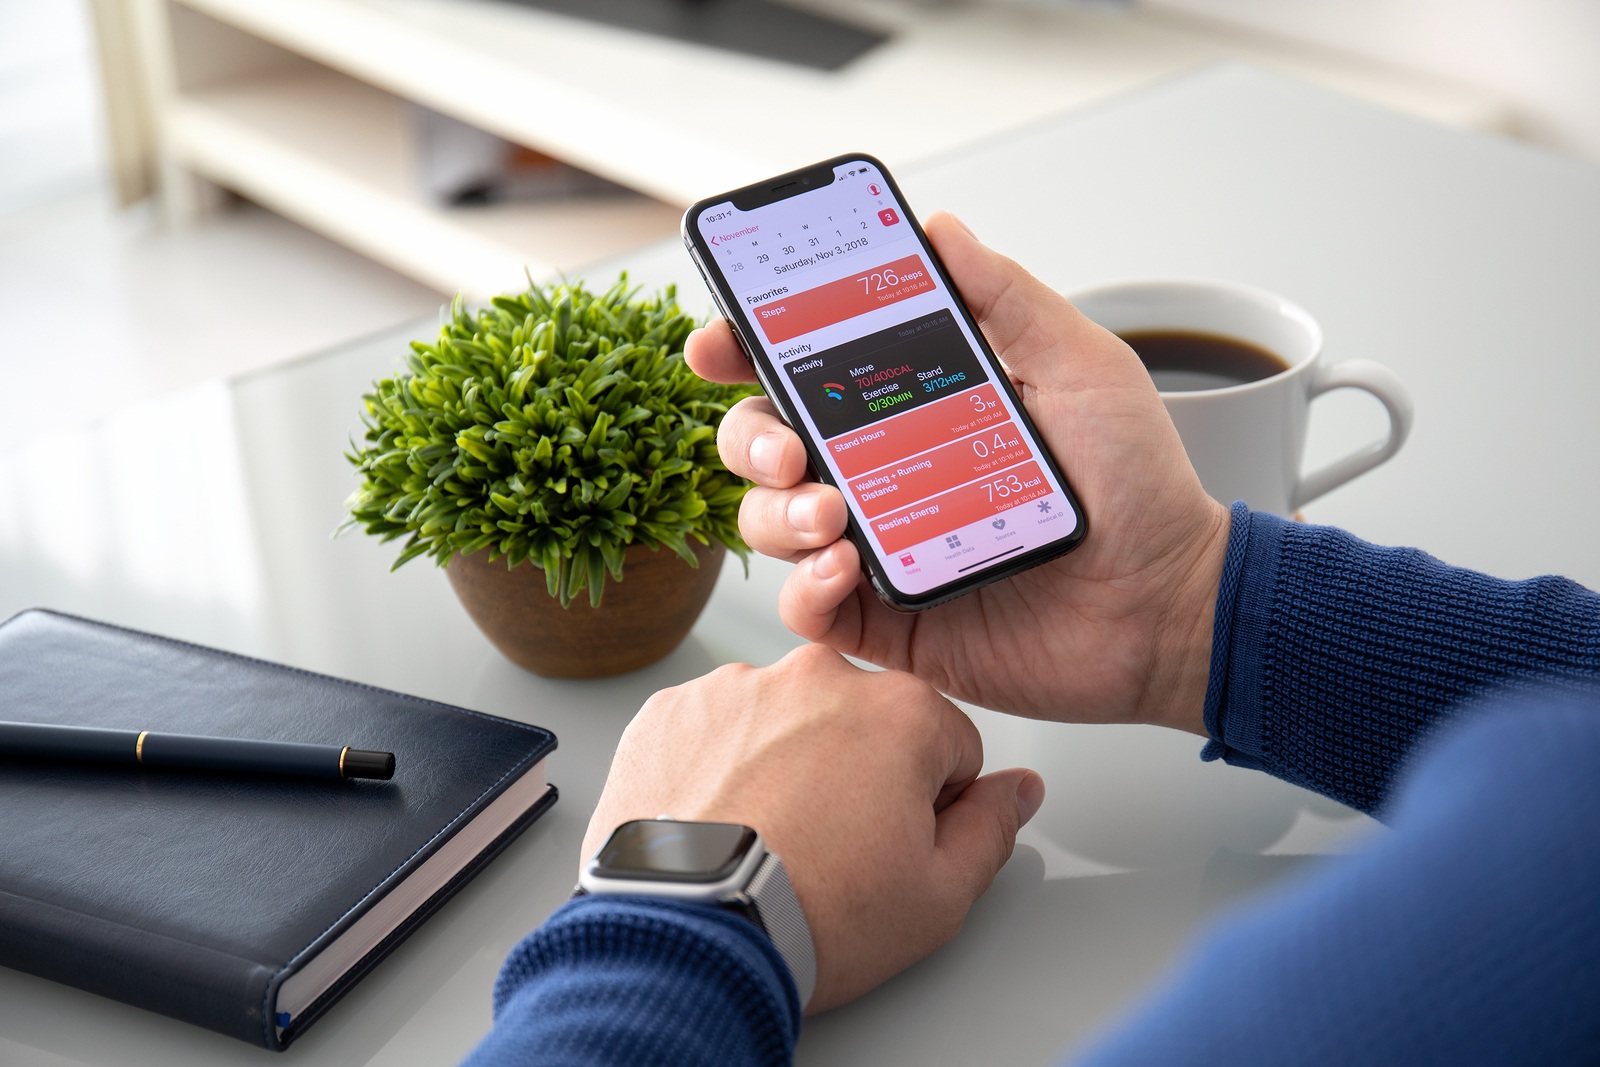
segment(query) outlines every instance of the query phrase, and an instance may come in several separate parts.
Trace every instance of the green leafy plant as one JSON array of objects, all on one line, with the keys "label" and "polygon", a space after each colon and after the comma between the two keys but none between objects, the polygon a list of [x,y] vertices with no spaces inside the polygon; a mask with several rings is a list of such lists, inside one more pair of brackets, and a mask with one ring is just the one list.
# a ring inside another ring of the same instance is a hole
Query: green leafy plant
[{"label": "green leafy plant", "polygon": [[512,567],[525,562],[544,569],[550,594],[566,606],[586,587],[591,604],[599,605],[606,575],[621,581],[625,551],[634,544],[670,549],[694,565],[690,542],[718,541],[746,560],[749,552],[737,531],[737,510],[748,485],[725,468],[715,446],[716,425],[730,406],[753,389],[704,382],[687,367],[681,350],[696,322],[679,308],[672,286],[653,298],[640,299],[625,275],[601,295],[578,283],[530,284],[525,292],[493,298],[492,305],[470,313],[458,295],[435,343],[413,342],[406,372],[376,382],[364,398],[365,443],[346,453],[362,482],[350,499],[348,523],[385,540],[408,538],[393,567],[427,554],[443,567],[456,555],[486,550]]}]

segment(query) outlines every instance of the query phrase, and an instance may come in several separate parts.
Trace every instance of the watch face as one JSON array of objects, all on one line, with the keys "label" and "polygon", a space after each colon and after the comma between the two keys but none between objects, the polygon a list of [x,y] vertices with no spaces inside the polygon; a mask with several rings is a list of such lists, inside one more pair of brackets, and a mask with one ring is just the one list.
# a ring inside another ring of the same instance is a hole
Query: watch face
[{"label": "watch face", "polygon": [[601,849],[589,869],[594,875],[604,878],[695,883],[720,881],[731,876],[756,840],[756,831],[738,824],[683,822],[668,820],[638,820],[621,825]]}]

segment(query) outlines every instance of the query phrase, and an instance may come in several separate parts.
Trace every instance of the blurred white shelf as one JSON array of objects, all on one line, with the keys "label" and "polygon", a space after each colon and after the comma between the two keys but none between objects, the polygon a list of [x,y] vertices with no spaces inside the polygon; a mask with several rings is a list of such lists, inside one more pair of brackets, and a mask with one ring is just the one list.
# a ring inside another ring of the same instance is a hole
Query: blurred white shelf
[{"label": "blurred white shelf", "polygon": [[305,65],[181,95],[172,108],[167,128],[169,150],[179,163],[431,287],[481,298],[522,284],[525,271],[540,279],[672,233],[679,215],[676,208],[639,194],[615,194],[458,207],[438,206],[423,193],[416,160],[413,117],[405,100],[320,66]]},{"label": "blurred white shelf", "polygon": [[[888,0],[813,0],[810,6],[890,31],[891,39],[838,72],[827,73],[619,30],[496,0],[125,0],[143,11],[143,42],[171,179],[187,172],[240,192],[433,286],[479,293],[525,263],[536,275],[577,267],[672,231],[674,210],[710,192],[844,151],[869,151],[900,167],[943,156],[1001,133],[1217,62],[1247,61],[1442,122],[1492,130],[1510,126],[1509,110],[1491,94],[1292,43],[1248,37],[1158,12],[1088,5],[1059,8]],[[435,209],[406,189],[413,144],[404,118],[411,101],[599,174],[651,198],[462,210]]]}]

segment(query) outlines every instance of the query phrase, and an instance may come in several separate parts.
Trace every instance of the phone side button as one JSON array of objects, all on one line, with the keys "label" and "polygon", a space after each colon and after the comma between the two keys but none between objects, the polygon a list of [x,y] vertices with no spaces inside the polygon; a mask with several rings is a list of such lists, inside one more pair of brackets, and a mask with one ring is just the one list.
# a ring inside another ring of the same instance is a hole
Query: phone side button
[{"label": "phone side button", "polygon": [[697,249],[689,244],[688,249],[692,260],[706,287],[711,294],[715,303],[726,317],[727,311],[723,304],[721,297],[716,288],[710,281],[707,270]]},{"label": "phone side button", "polygon": [[729,325],[732,334],[740,352],[751,367],[755,368],[755,362],[740,331],[734,325],[734,321],[719,295],[713,292],[713,298],[718,308]]},{"label": "phone side button", "polygon": [[753,368],[755,364],[743,337],[733,323],[733,318],[729,313],[720,295],[713,288],[712,293],[713,299],[723,317],[729,324],[730,330],[739,349],[748,364]]},{"label": "phone side button", "polygon": [[754,360],[749,351],[744,340],[735,329],[733,332],[734,338],[741,354],[749,365],[754,369],[756,365]]},{"label": "phone side button", "polygon": [[714,289],[711,285],[705,268],[698,252],[693,246],[689,246],[688,250],[692,260],[696,266],[697,270],[708,289]]},{"label": "phone side button", "polygon": [[753,359],[737,329],[732,329],[733,320],[717,287],[711,284],[707,271],[697,249],[690,245],[689,252],[694,263],[723,318],[728,321],[738,348],[748,364],[753,368],[755,364]]}]

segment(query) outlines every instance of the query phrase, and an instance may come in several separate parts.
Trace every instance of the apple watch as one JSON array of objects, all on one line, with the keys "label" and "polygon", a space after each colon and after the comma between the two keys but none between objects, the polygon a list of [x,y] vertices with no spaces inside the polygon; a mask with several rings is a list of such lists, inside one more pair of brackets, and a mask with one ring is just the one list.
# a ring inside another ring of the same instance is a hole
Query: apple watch
[{"label": "apple watch", "polygon": [[635,820],[620,825],[582,870],[577,894],[637,895],[712,904],[735,910],[752,921],[769,936],[793,976],[803,1010],[815,988],[816,970],[814,947],[809,927],[780,858],[766,848],[757,830],[740,824],[682,821],[660,816],[652,820]]}]

